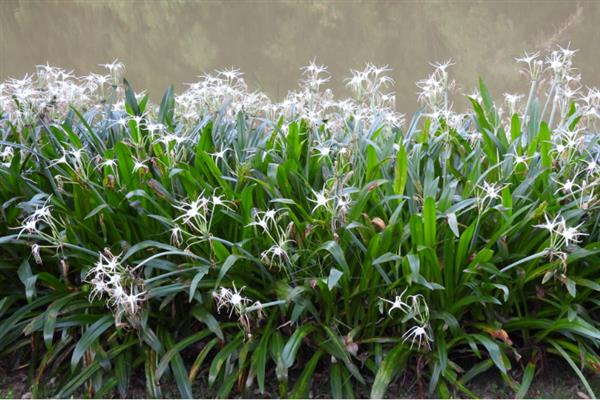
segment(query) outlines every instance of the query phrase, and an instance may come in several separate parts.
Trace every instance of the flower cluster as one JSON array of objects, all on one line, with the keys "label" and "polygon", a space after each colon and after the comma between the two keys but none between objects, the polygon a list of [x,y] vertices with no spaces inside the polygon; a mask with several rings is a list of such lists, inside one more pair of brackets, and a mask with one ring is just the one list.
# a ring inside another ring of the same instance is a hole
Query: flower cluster
[{"label": "flower cluster", "polygon": [[[202,193],[194,200],[190,202],[181,202],[180,205],[176,205],[175,208],[183,212],[179,217],[175,218],[174,222],[180,221],[194,231],[202,235],[200,240],[204,240],[209,238],[213,219],[215,212],[219,209],[231,209],[232,202],[224,199],[223,195],[217,195],[216,191],[210,196],[206,196]],[[172,232],[174,240],[181,242],[182,230],[176,226]]]},{"label": "flower cluster", "polygon": [[45,205],[41,207],[36,209],[28,216],[24,219],[20,228],[18,235],[19,238],[25,233],[32,235],[48,236],[43,232],[43,224],[50,226],[54,228],[56,227],[55,221],[51,213],[51,206]]},{"label": "flower cluster", "polygon": [[246,115],[259,121],[266,119],[275,119],[283,115],[289,120],[302,119],[309,122],[313,127],[325,126],[327,129],[319,134],[326,136],[322,141],[332,136],[345,135],[344,128],[351,117],[355,125],[362,124],[369,126],[380,121],[390,127],[400,127],[403,123],[403,116],[395,111],[395,95],[383,91],[394,81],[383,73],[390,70],[386,67],[377,67],[369,63],[363,71],[352,71],[352,76],[348,81],[348,86],[354,91],[355,99],[336,99],[331,89],[321,89],[331,78],[325,66],[319,65],[313,60],[308,66],[302,68],[302,78],[300,82],[300,90],[289,92],[283,101],[274,104],[263,92],[250,91],[239,70],[231,69],[203,75],[200,81],[190,84],[189,89],[176,97],[176,111],[185,121],[196,122],[209,113],[218,113],[225,122],[233,122],[238,112],[243,111]]},{"label": "flower cluster", "polygon": [[232,68],[227,70],[217,71],[213,74],[204,74],[198,82],[190,84],[188,89],[175,98],[176,112],[185,121],[195,123],[209,113],[223,112],[222,116],[225,120],[234,121],[238,112],[242,111],[255,116],[262,115],[263,111],[271,106],[270,100],[264,93],[256,91],[251,92],[242,76],[243,74],[237,69]]},{"label": "flower cluster", "polygon": [[521,101],[524,96],[525,95],[520,94],[516,94],[504,93],[505,102],[509,108],[510,115],[517,113],[517,104]]},{"label": "flower cluster", "polygon": [[278,222],[279,219],[283,214],[279,212],[281,210],[270,209],[263,212],[259,211],[254,211],[253,216],[253,221],[246,226],[251,227],[255,227],[260,229],[260,233],[266,236],[272,244],[269,248],[261,253],[261,260],[267,265],[271,267],[277,267],[281,269],[290,265],[290,256],[289,254],[293,240],[289,239],[289,230],[281,227]]},{"label": "flower cluster", "polygon": [[147,292],[143,289],[143,285],[140,280],[135,277],[132,269],[121,264],[118,256],[113,256],[108,249],[104,249],[104,254],[100,253],[99,259],[96,263],[87,273],[85,277],[85,281],[91,284],[92,288],[89,295],[89,301],[92,302],[96,297],[101,299],[106,295],[106,304],[113,312],[117,326],[121,324],[122,317],[125,316],[131,325],[136,326],[139,321],[139,312],[143,303],[147,297]]},{"label": "flower cluster", "polygon": [[347,86],[354,92],[355,96],[358,100],[367,99],[368,103],[371,107],[385,107],[394,108],[395,102],[395,95],[392,93],[387,93],[382,90],[394,84],[394,80],[384,73],[392,71],[387,65],[383,66],[378,66],[371,64],[367,64],[363,70],[351,70],[352,77],[347,79]]},{"label": "flower cluster", "polygon": [[[245,288],[241,287],[238,291],[233,281],[233,290],[228,288],[222,287],[218,290],[213,292],[213,297],[215,300],[217,308],[217,312],[220,313],[222,308],[223,308],[229,311],[229,318],[235,313],[238,317],[241,324],[245,331],[249,333],[251,327],[249,315],[249,312],[256,310],[258,313],[259,320],[262,316],[262,306],[260,302],[253,302],[252,300],[241,295],[241,291]],[[251,303],[252,307],[248,307]]]},{"label": "flower cluster", "polygon": [[572,245],[580,242],[582,236],[586,236],[587,234],[579,231],[579,228],[584,224],[582,223],[574,227],[569,227],[564,217],[558,216],[551,220],[546,213],[544,216],[546,222],[543,224],[534,225],[534,227],[547,230],[550,234],[550,242],[548,247],[544,250],[551,259],[558,259],[563,269],[566,270],[568,253],[565,251]]},{"label": "flower cluster", "polygon": [[545,59],[541,59],[541,54],[538,52],[530,54],[526,53],[524,57],[515,59],[519,62],[526,65],[525,69],[521,71],[531,79],[531,85],[530,92],[525,111],[525,115],[529,110],[533,93],[541,82],[548,76],[550,86],[547,99],[542,110],[542,115],[544,118],[547,108],[551,107],[548,119],[548,125],[552,127],[556,115],[560,115],[560,121],[568,123],[568,115],[571,103],[579,97],[581,76],[578,74],[573,66],[573,57],[577,50],[573,50],[568,47],[564,48],[559,46],[557,49],[550,52]]},{"label": "flower cluster", "polygon": [[27,239],[44,241],[46,244],[33,243],[31,251],[35,261],[38,264],[42,264],[42,259],[40,253],[41,249],[45,248],[56,249],[61,249],[63,245],[64,239],[62,231],[62,226],[59,220],[52,215],[52,207],[48,204],[51,198],[44,195],[37,195],[27,202],[20,204],[26,210],[33,208],[30,214],[23,220],[21,225],[15,228],[19,230],[16,238],[20,238],[27,234]]},{"label": "flower cluster", "polygon": [[407,287],[403,292],[392,301],[382,298],[379,299],[392,305],[388,310],[388,315],[391,319],[393,310],[397,310],[404,314],[403,322],[413,321],[414,325],[407,330],[402,336],[403,342],[410,341],[412,346],[417,343],[418,348],[424,347],[429,351],[431,348],[431,342],[433,342],[433,335],[431,331],[431,327],[429,321],[429,309],[424,297],[420,294],[412,295],[407,296],[406,300],[402,300],[404,295],[408,289]]},{"label": "flower cluster", "polygon": [[417,82],[417,87],[421,90],[418,94],[418,98],[422,103],[426,105],[433,114],[438,115],[446,113],[452,107],[449,103],[449,93],[455,86],[455,82],[449,79],[449,75],[447,70],[449,66],[453,65],[452,59],[442,63],[434,64],[434,72],[427,78]]},{"label": "flower cluster", "polygon": [[558,197],[563,200],[573,201],[581,210],[589,212],[600,205],[600,199],[597,194],[597,188],[600,183],[599,168],[595,159],[589,160],[582,160],[579,154],[577,160],[569,165],[582,164],[587,164],[585,168],[572,170],[566,168],[554,178],[551,179],[559,186],[554,193]]},{"label": "flower cluster", "polygon": [[[116,87],[124,72],[124,65],[116,60],[112,63],[100,65],[108,70],[109,74],[105,75],[96,74],[80,77],[75,76],[73,72],[47,65],[37,65],[37,72],[33,75],[27,75],[21,79],[10,79],[0,84],[0,107],[7,115],[9,121],[15,125],[22,126],[35,123],[37,118],[42,118],[52,121],[63,119],[72,106],[78,109],[87,109],[93,106],[113,92],[107,90],[110,85]],[[122,97],[122,90],[118,88],[118,94]]]},{"label": "flower cluster", "polygon": [[327,184],[319,191],[313,190],[314,199],[309,199],[314,205],[311,211],[313,214],[319,210],[323,210],[324,212],[332,217],[331,223],[331,227],[333,231],[345,225],[348,212],[352,206],[352,189],[343,187],[352,174],[329,180],[333,183],[331,189]]},{"label": "flower cluster", "polygon": [[1,151],[0,152],[0,165],[2,165],[7,168],[10,167],[10,164],[14,154],[14,151],[12,147],[8,146],[4,147],[4,148],[0,146]]}]

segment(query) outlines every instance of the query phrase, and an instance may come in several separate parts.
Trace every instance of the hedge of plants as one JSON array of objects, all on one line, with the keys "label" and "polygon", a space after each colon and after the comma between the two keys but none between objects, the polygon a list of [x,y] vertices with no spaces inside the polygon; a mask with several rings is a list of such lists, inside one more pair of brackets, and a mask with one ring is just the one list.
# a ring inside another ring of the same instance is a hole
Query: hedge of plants
[{"label": "hedge of plants", "polygon": [[262,93],[250,91],[237,69],[206,74],[179,95],[169,88],[158,105],[132,90],[118,61],[105,65],[106,75],[77,76],[46,64],[21,80],[10,79],[0,84],[0,359],[12,368],[27,368],[34,396],[128,397],[134,382],[144,382],[147,397],[161,397],[164,385],[172,381],[183,398],[209,393],[217,397],[274,395],[284,397],[385,395],[389,385],[408,375],[423,396],[478,396],[467,387],[480,373],[495,370],[518,397],[523,397],[547,358],[559,358],[575,372],[590,397],[595,397],[589,379],[600,370],[599,134],[600,90],[582,87],[572,61],[575,51],[560,47],[545,54],[526,54],[517,60],[529,82],[527,95],[509,94],[495,103],[484,84],[467,97],[473,108],[463,113],[453,110],[451,99],[459,92],[449,75],[450,63],[435,64],[432,75],[417,83],[422,108],[410,119],[396,112],[388,69],[369,64],[346,81],[352,96],[341,100],[324,86],[330,78],[326,68],[313,62],[303,69],[299,88],[277,103]]}]

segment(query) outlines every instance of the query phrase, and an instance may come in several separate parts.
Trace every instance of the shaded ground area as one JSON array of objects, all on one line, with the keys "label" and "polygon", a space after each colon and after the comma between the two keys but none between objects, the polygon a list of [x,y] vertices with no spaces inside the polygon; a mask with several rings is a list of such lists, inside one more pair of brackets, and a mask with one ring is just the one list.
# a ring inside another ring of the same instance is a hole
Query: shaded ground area
[{"label": "shaded ground area", "polygon": [[[588,398],[584,387],[568,365],[559,360],[551,360],[546,367],[538,372],[527,395],[531,398]],[[26,365],[15,370],[8,367],[8,361],[0,361],[0,399],[9,398],[32,398],[28,382],[28,369]],[[466,386],[481,398],[514,398],[514,392],[493,370],[480,375]],[[420,398],[427,395],[419,386],[414,376],[407,374],[391,384],[387,394],[388,398]],[[329,396],[328,391],[322,392],[328,389],[327,374],[320,375],[317,371],[310,397],[317,398],[325,398]],[[147,398],[142,375],[131,380],[129,398]],[[215,392],[209,388],[207,382],[198,378],[194,386],[194,393],[196,397],[215,398]],[[278,398],[279,394],[276,386],[271,386],[262,396],[258,391],[234,395],[238,398]],[[180,398],[176,385],[172,382],[166,381],[162,388],[164,398]],[[600,375],[587,377],[595,393],[600,393]],[[355,395],[360,398],[369,398],[368,389],[356,388]],[[119,397],[116,391],[107,395],[107,397]],[[464,397],[458,392],[454,392],[455,397]],[[275,376],[272,380],[267,378],[267,382],[276,382]],[[74,397],[80,397],[85,395],[81,393]]]},{"label": "shaded ground area", "polygon": [[[536,376],[526,397],[535,398],[589,398],[583,385],[573,371],[570,366],[561,360],[552,360],[549,365]],[[480,375],[476,378],[468,385],[469,389],[483,398],[514,398],[515,394],[501,378],[501,377],[492,372]],[[585,376],[596,394],[600,393],[600,376]]]}]

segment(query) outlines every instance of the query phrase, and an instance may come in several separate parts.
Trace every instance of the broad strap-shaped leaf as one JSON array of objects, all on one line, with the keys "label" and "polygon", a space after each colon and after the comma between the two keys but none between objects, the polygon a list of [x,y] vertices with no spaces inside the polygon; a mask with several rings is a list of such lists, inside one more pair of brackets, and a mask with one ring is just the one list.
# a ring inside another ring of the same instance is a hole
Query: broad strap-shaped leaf
[{"label": "broad strap-shaped leaf", "polygon": [[378,369],[373,383],[371,389],[370,397],[373,399],[380,399],[385,397],[386,391],[394,376],[404,365],[410,353],[407,351],[406,347],[403,343],[399,343],[387,353]]},{"label": "broad strap-shaped leaf", "polygon": [[100,318],[86,330],[77,343],[73,351],[71,359],[71,367],[75,368],[85,353],[90,347],[94,341],[98,339],[106,330],[113,326],[114,320],[112,315],[105,315]]}]

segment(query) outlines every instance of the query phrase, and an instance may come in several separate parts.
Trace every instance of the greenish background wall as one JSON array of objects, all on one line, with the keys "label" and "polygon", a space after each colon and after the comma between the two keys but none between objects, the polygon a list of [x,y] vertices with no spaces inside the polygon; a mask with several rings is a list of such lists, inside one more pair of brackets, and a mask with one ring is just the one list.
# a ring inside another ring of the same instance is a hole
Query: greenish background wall
[{"label": "greenish background wall", "polygon": [[416,81],[431,71],[428,63],[452,58],[457,62],[451,71],[464,92],[470,92],[481,74],[494,92],[525,89],[525,78],[520,76],[513,59],[525,50],[542,49],[557,43],[581,49],[575,58],[586,85],[600,85],[599,65],[600,59],[600,1],[290,1],[152,1],[116,0],[44,1],[2,0],[0,4],[0,80],[33,72],[36,64],[48,62],[82,74],[101,71],[97,64],[118,58],[126,64],[128,78],[138,90],[146,87],[154,99],[159,98],[168,84],[173,83],[182,88],[182,83],[194,81],[201,72],[232,65],[242,68],[250,86],[280,97],[296,85],[300,67],[316,56],[318,62],[328,65],[333,75],[331,87],[342,90],[349,68],[360,68],[368,61],[392,66],[399,110],[409,112],[416,108]]}]

